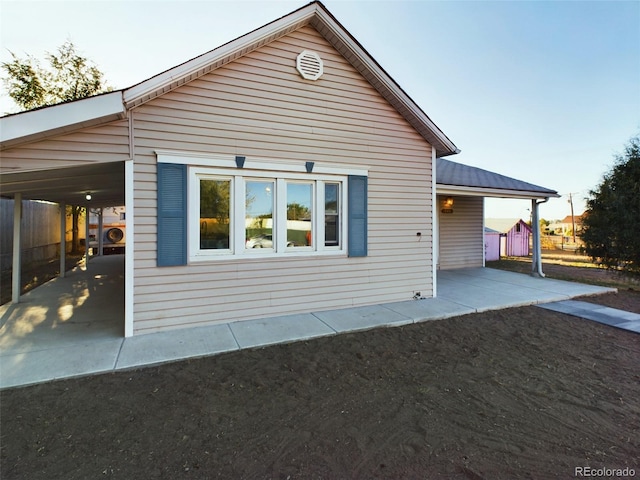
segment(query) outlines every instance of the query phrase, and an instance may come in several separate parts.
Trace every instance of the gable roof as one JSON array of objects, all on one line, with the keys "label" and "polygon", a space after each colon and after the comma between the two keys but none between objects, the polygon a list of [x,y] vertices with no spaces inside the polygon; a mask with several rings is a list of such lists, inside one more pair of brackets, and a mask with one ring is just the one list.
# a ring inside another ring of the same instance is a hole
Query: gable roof
[{"label": "gable roof", "polygon": [[436,158],[436,181],[438,193],[460,193],[468,195],[475,195],[511,198],[539,198],[560,197],[556,191],[489,171],[483,169],[462,164],[441,158]]},{"label": "gable roof", "polygon": [[584,213],[580,215],[575,215],[572,217],[571,215],[567,215],[564,219],[560,220],[558,223],[562,224],[581,223],[582,223],[583,219]]},{"label": "gable roof", "polygon": [[[313,26],[405,119],[428,142],[434,147],[438,156],[452,155],[459,152],[456,146],[433,122],[425,113],[368,53],[362,46],[319,1],[315,1],[266,25],[206,53],[124,90],[111,93],[119,95],[120,108],[111,107],[110,115],[98,114],[97,107],[100,96],[13,115],[0,118],[0,148],[5,148],[84,126],[89,123],[112,121],[113,115],[124,116],[126,111],[211,72],[246,54],[307,25]],[[82,120],[66,114],[64,109],[78,102],[84,102]],[[92,108],[97,108],[92,117]]]},{"label": "gable roof", "polygon": [[510,231],[515,225],[519,223],[525,227],[529,231],[531,231],[531,227],[525,222],[521,219],[513,218],[485,218],[485,232],[487,228],[501,233],[506,233]]}]

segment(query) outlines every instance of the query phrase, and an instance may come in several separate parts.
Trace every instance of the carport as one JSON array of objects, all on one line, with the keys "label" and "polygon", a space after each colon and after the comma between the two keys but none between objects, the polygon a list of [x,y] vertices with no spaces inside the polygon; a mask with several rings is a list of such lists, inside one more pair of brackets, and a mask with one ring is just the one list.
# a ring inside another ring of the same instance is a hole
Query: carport
[{"label": "carport", "polygon": [[479,168],[458,163],[442,158],[437,158],[436,171],[436,183],[437,203],[434,216],[438,221],[434,231],[439,233],[435,236],[437,242],[435,254],[440,269],[468,268],[483,267],[485,262],[484,213],[484,197],[531,200],[533,240],[532,275],[544,277],[542,269],[539,218],[539,206],[553,197],[560,197],[556,191]]},{"label": "carport", "polygon": [[[128,183],[132,186],[133,168],[129,140],[126,134],[129,130],[119,91],[78,101],[58,105],[55,109],[44,108],[0,118],[0,150],[2,157],[0,172],[0,192],[2,196],[14,199],[13,246],[21,245],[22,200],[37,200],[57,203],[60,207],[61,252],[65,252],[65,211],[67,205],[101,208],[125,204],[130,219],[133,214],[133,189],[125,189]],[[13,248],[12,304],[20,303],[21,248]],[[96,135],[90,127],[112,122],[112,140],[116,139],[116,144],[103,141],[104,136]],[[125,269],[132,268],[132,248],[128,248],[125,257]],[[60,255],[60,275],[65,276],[65,257]],[[125,332],[127,315],[132,305],[125,303]],[[131,227],[131,239],[133,235],[132,222],[127,222]],[[99,289],[94,289],[93,294],[99,293]]]}]

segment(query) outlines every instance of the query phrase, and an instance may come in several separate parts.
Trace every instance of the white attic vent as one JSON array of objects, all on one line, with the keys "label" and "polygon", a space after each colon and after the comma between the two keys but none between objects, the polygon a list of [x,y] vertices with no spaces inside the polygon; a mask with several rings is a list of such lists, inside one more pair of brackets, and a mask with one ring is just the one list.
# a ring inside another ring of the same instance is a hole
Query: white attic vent
[{"label": "white attic vent", "polygon": [[319,55],[311,51],[305,50],[299,54],[297,58],[296,68],[303,78],[311,80],[317,80],[323,73],[323,63]]}]

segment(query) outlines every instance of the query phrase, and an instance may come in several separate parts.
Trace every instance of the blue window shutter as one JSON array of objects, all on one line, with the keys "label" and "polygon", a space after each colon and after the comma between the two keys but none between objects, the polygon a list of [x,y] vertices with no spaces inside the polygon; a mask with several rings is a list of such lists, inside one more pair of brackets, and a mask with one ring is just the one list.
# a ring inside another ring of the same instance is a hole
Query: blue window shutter
[{"label": "blue window shutter", "polygon": [[367,245],[368,241],[367,236],[368,223],[367,212],[368,178],[365,176],[355,176],[353,175],[348,177],[348,212],[347,216],[348,226],[348,257],[362,257],[367,256]]},{"label": "blue window shutter", "polygon": [[157,241],[157,266],[165,266],[187,265],[187,165],[161,163],[157,163],[157,220],[158,224]]}]

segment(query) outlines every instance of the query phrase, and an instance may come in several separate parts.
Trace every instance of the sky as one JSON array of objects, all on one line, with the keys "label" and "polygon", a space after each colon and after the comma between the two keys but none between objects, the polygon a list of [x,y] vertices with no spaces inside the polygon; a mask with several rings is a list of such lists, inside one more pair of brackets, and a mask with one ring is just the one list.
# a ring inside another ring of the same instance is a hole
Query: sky
[{"label": "sky", "polygon": [[[576,216],[583,212],[588,191],[595,189],[631,137],[640,135],[640,1],[360,1],[325,0],[323,4],[462,151],[447,158],[556,190],[563,196],[539,207],[543,219],[561,219],[571,213],[571,197]],[[69,39],[104,72],[108,84],[116,89],[129,87],[238,37],[309,3],[305,1],[168,1],[158,0],[134,1],[99,0],[67,1],[0,1],[0,61],[9,61],[11,51],[22,58],[28,54],[41,59]],[[530,218],[530,200],[487,200],[485,216]],[[3,86],[0,95],[0,113],[17,111]]]}]

